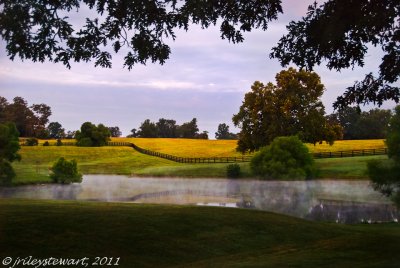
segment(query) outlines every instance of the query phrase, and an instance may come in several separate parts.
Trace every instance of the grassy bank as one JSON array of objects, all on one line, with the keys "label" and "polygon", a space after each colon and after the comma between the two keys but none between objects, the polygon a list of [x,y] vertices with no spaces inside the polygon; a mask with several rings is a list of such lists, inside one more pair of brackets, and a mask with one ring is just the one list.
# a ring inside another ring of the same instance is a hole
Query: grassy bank
[{"label": "grassy bank", "polygon": [[[82,147],[66,146],[62,147],[50,146],[48,147],[39,146],[35,147],[22,147],[20,151],[22,157],[22,161],[13,163],[17,176],[14,180],[15,185],[34,183],[43,183],[50,182],[49,175],[49,169],[58,157],[64,157],[68,159],[77,159],[80,171],[84,174],[114,174],[129,175],[152,176],[170,176],[193,177],[226,177],[226,168],[227,164],[182,164],[159,158],[141,154],[128,147]],[[315,160],[318,170],[318,178],[343,179],[367,179],[365,174],[366,168],[366,162],[371,159],[383,159],[388,158],[385,156],[371,156],[365,157],[322,159]],[[240,163],[243,178],[252,177],[248,163]]]},{"label": "grassy bank", "polygon": [[37,258],[61,257],[76,258],[89,257],[93,261],[96,256],[120,258],[119,267],[305,267],[396,267],[400,261],[399,251],[400,229],[399,224],[355,225],[343,225],[312,222],[281,215],[259,211],[236,209],[178,206],[137,205],[132,204],[46,201],[0,200],[0,258],[33,256]]}]

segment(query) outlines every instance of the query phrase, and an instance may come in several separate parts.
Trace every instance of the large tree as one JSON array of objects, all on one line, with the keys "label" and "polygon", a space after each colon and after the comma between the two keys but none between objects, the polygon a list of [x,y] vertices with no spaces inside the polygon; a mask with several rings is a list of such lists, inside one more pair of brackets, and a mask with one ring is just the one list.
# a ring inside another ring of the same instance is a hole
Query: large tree
[{"label": "large tree", "polygon": [[236,139],[237,137],[237,135],[233,133],[229,132],[229,126],[227,124],[223,123],[222,123],[218,125],[218,129],[216,133],[215,131],[215,135],[216,139]]},{"label": "large tree", "polygon": [[48,105],[44,104],[34,104],[29,107],[26,100],[21,97],[15,97],[11,103],[8,103],[6,99],[0,96],[0,123],[12,122],[16,125],[17,129],[22,137],[33,137],[44,138],[47,134],[46,129],[46,125],[51,114],[51,109]]},{"label": "large tree", "polygon": [[178,126],[176,125],[176,121],[171,119],[167,119],[161,118],[156,124],[157,129],[158,133],[158,137],[163,138],[176,138],[177,136],[177,130]]},{"label": "large tree", "polygon": [[123,134],[122,133],[119,128],[120,127],[117,126],[113,127],[108,127],[109,131],[110,131],[111,137],[119,137]]},{"label": "large tree", "polygon": [[65,131],[65,130],[59,122],[51,122],[47,127],[48,135],[49,133],[49,138],[57,139],[61,139],[65,137],[66,136]]},{"label": "large tree", "polygon": [[238,113],[233,116],[233,123],[242,130],[239,134],[238,150],[243,152],[248,151],[253,151],[270,143],[275,137],[297,135],[305,142],[315,143],[325,141],[331,143],[340,135],[327,135],[328,131],[334,129],[329,124],[325,117],[324,107],[320,99],[324,91],[324,85],[321,83],[320,78],[316,73],[302,70],[298,71],[292,68],[282,71],[276,75],[276,85],[269,83],[266,85],[260,82],[256,81],[251,88],[250,92],[246,94]]},{"label": "large tree", "polygon": [[15,173],[11,165],[12,162],[16,160],[20,160],[21,156],[17,153],[20,148],[19,141],[19,134],[17,129],[14,123],[5,123],[0,125],[0,184],[9,184],[14,176],[15,178]]},{"label": "large tree", "polygon": [[[124,65],[129,68],[138,63],[144,64],[148,61],[164,63],[169,58],[170,48],[167,44],[167,38],[175,39],[175,29],[183,29],[188,30],[191,24],[197,24],[204,28],[220,23],[221,37],[235,43],[243,41],[243,32],[248,32],[255,28],[266,30],[269,21],[276,19],[281,10],[280,0],[256,0],[252,1],[244,0],[231,1],[153,0],[146,1],[138,0],[74,0],[50,1],[0,0],[0,35],[7,43],[6,48],[8,55],[12,60],[16,57],[42,62],[46,60],[60,62],[69,67],[71,61],[86,61],[95,60],[95,66],[110,67],[112,55],[105,45],[110,44],[116,53],[123,47],[127,47]],[[69,14],[87,8],[94,10],[92,18],[86,18],[86,22],[81,29],[70,23]]]},{"label": "large tree", "polygon": [[150,121],[150,119],[147,119],[143,122],[142,123],[140,127],[139,126],[138,136],[144,138],[154,138],[158,137],[158,133],[156,124],[155,123]]},{"label": "large tree", "polygon": [[106,145],[109,140],[110,142],[110,136],[111,136],[110,132],[108,128],[102,124],[95,125],[90,122],[86,122],[81,125],[80,131],[76,131],[75,136],[77,143],[78,146],[83,146],[87,147],[94,146],[99,147],[97,146],[102,146]]},{"label": "large tree", "polygon": [[306,16],[297,22],[291,21],[287,27],[288,33],[282,37],[270,55],[273,59],[278,57],[283,67],[293,63],[300,67],[310,70],[324,62],[328,68],[337,70],[364,65],[364,60],[368,52],[368,46],[381,47],[383,55],[378,74],[368,73],[363,80],[358,82],[348,88],[344,95],[338,98],[333,107],[342,108],[354,103],[363,104],[371,102],[381,105],[383,101],[391,99],[398,102],[400,98],[400,88],[395,83],[400,77],[400,2],[396,0],[329,0],[320,5],[315,3],[309,7]]},{"label": "large tree", "polygon": [[197,125],[197,120],[198,119],[194,118],[189,122],[186,122],[181,125],[178,129],[179,137],[184,138],[196,138],[196,137],[199,133],[199,129]]}]

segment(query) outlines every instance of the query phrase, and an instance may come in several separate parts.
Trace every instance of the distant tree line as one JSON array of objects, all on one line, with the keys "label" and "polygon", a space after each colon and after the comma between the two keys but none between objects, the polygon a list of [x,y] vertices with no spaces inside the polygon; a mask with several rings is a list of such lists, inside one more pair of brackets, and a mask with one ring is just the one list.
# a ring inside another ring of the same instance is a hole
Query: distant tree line
[{"label": "distant tree line", "polygon": [[362,139],[382,139],[386,136],[386,132],[390,119],[392,115],[392,111],[383,109],[372,109],[369,111],[361,111],[359,107],[347,107],[342,109],[337,112],[327,116],[328,120],[332,122],[335,122],[341,125],[343,129],[343,139],[347,140]]},{"label": "distant tree line", "polygon": [[178,125],[175,120],[162,118],[157,122],[153,122],[148,119],[141,123],[139,129],[132,129],[131,134],[126,137],[158,138],[181,138],[204,139],[208,139],[208,132],[204,131],[200,133],[197,123],[197,119],[195,118],[188,122],[183,123],[182,125]]},{"label": "distant tree line", "polygon": [[[325,115],[323,104],[318,100],[323,88],[318,76],[306,72],[290,69],[277,74],[278,83],[275,87],[272,83],[265,85],[259,82],[255,82],[252,87],[252,91],[246,94],[243,104],[240,108],[239,113],[234,116],[234,124],[243,129],[239,134],[231,133],[226,123],[219,124],[215,135],[215,139],[238,139],[242,147],[256,148],[263,144],[267,144],[278,136],[298,135],[303,141],[314,143],[324,140],[329,142],[338,139],[381,139],[385,138],[387,126],[393,111],[382,109],[373,109],[369,111],[361,111],[359,107],[347,107],[329,115]],[[0,96],[0,124],[11,122],[15,124],[20,137],[31,137],[43,139],[75,139],[80,131],[66,131],[59,122],[49,122],[49,118],[52,114],[51,107],[45,104],[36,104],[28,105],[27,101],[21,97],[16,97],[10,102],[5,98]],[[175,120],[162,118],[155,123],[147,119],[142,122],[138,129],[132,129],[129,137],[162,138],[184,138],[205,139],[209,138],[207,130],[200,132],[195,118],[180,125]],[[109,137],[122,137],[122,132],[118,126],[107,127],[103,125],[109,132]],[[298,90],[290,90],[296,86]]]}]

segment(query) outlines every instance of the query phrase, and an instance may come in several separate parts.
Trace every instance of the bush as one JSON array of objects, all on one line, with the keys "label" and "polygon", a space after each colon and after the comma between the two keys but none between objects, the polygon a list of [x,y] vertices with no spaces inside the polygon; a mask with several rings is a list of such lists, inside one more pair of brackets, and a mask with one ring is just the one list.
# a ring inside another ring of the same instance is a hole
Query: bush
[{"label": "bush", "polygon": [[48,141],[45,141],[43,144],[43,146],[49,146],[50,145]]},{"label": "bush", "polygon": [[235,163],[236,164],[229,164],[227,167],[227,177],[230,178],[238,178],[240,175],[240,167],[239,165]]},{"label": "bush", "polygon": [[56,146],[62,146],[63,144],[61,140],[62,139],[57,139]]},{"label": "bush", "polygon": [[25,141],[25,145],[28,146],[37,146],[39,142],[38,143],[38,139],[34,138],[29,138]]},{"label": "bush", "polygon": [[261,148],[259,152],[255,154],[251,161],[250,165],[252,170],[255,175],[258,175],[266,179],[309,179],[313,177],[315,172],[314,161],[306,146],[303,144],[297,136],[292,136],[288,137],[276,137],[269,146]]},{"label": "bush", "polygon": [[74,160],[69,161],[61,157],[54,163],[51,169],[52,173],[50,176],[53,181],[53,182],[58,183],[67,184],[65,183],[80,182],[82,181],[82,176],[78,171],[77,164],[78,163]]}]

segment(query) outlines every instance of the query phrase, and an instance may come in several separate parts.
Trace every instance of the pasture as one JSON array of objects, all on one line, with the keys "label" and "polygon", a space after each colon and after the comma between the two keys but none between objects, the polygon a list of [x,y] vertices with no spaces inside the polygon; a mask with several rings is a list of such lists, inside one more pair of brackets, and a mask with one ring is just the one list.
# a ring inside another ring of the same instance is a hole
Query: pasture
[{"label": "pasture", "polygon": [[[44,140],[40,140],[39,146],[22,146],[20,152],[23,161],[13,163],[17,176],[13,181],[14,185],[37,183],[46,183],[50,182],[49,176],[50,168],[57,158],[64,157],[69,160],[73,159],[77,160],[80,172],[84,174],[112,174],[144,176],[203,177],[201,178],[226,177],[226,164],[183,164],[152,156],[142,154],[129,147],[119,146],[91,147],[61,146],[43,146]],[[119,142],[132,142],[142,148],[182,157],[241,157],[240,153],[236,152],[236,140],[210,140],[186,139],[139,138],[113,138],[112,141]],[[370,156],[366,157],[317,159],[316,163],[318,171],[317,178],[322,179],[367,179],[366,173],[366,162],[371,159],[386,159],[386,156]],[[345,141],[337,141],[332,147],[327,144],[307,145],[312,152],[356,150],[374,148],[384,148],[384,140],[347,140]],[[240,163],[243,178],[253,177],[248,163]],[[49,144],[55,144],[55,140],[49,140]],[[71,142],[71,140],[63,140],[63,142]]]}]

